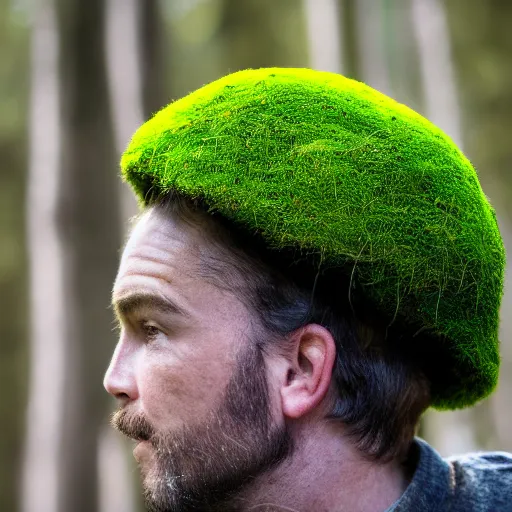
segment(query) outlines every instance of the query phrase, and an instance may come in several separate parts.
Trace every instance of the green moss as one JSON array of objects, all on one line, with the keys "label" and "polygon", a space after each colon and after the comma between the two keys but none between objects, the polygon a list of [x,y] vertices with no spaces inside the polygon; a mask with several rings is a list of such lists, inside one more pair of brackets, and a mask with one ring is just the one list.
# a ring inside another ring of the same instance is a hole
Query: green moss
[{"label": "green moss", "polygon": [[433,347],[449,359],[448,369],[441,377],[431,374],[434,405],[439,408],[464,407],[489,394],[496,385],[499,365],[497,336],[504,267],[504,250],[493,210],[481,189],[474,168],[443,132],[413,111],[361,83],[334,74],[301,69],[276,69],[246,70],[224,77],[167,106],[137,131],[121,160],[123,174],[144,204],[153,196],[175,189],[193,198],[202,198],[209,207],[250,230],[259,232],[271,248],[297,248],[310,255],[313,263],[320,254],[326,264],[349,269],[355,283],[391,319],[399,317],[422,326],[431,336]]}]

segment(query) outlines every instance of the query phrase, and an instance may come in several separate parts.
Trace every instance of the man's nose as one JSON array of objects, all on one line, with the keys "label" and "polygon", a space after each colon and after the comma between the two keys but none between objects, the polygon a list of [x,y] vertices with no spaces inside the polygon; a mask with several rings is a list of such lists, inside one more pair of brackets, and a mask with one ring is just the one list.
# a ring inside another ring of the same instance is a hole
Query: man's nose
[{"label": "man's nose", "polygon": [[118,343],[104,378],[103,384],[107,392],[116,398],[124,402],[136,400],[138,397],[138,392],[135,368],[135,360],[136,354],[122,338]]}]

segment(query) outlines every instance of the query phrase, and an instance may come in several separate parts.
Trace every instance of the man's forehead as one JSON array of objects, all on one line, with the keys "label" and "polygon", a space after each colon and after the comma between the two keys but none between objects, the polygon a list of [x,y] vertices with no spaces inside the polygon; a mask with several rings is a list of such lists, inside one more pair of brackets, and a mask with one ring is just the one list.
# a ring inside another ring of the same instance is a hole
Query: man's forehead
[{"label": "man's forehead", "polygon": [[[123,251],[118,271],[112,292],[112,302],[115,308],[119,309],[118,305],[125,301],[131,305],[140,304],[148,305],[152,304],[148,297],[165,297],[175,293],[186,298],[186,289],[193,285],[191,278],[197,278],[197,273],[191,270],[196,264],[197,257],[194,245],[191,241],[191,236],[184,227],[152,210],[148,210],[141,215],[131,232]],[[143,302],[140,297],[146,298]],[[134,296],[138,300],[132,300]]]},{"label": "man's forehead", "polygon": [[[124,278],[126,274],[141,273],[147,273],[149,269],[157,267],[164,267],[169,265],[174,266],[179,259],[179,253],[185,252],[185,235],[173,225],[170,219],[165,219],[151,211],[147,211],[138,219],[129,235],[122,252],[115,288],[116,288],[120,279]],[[189,247],[186,251],[192,259],[193,250]]]},{"label": "man's forehead", "polygon": [[165,217],[153,208],[148,208],[137,217],[129,234],[129,237],[126,246],[134,243],[149,236],[167,236],[176,231],[175,221],[171,216]]},{"label": "man's forehead", "polygon": [[206,233],[207,227],[202,221],[197,223],[185,222],[177,215],[163,210],[152,208],[142,214],[133,228],[123,250],[116,282],[114,289],[118,287],[118,282],[128,274],[140,272],[146,273],[148,269],[155,270],[161,275],[167,272],[169,276],[178,274],[197,277],[201,275],[202,262],[215,251],[215,245]]},{"label": "man's forehead", "polygon": [[185,226],[178,222],[171,216],[165,216],[154,209],[148,209],[138,218],[129,235],[123,251],[123,258],[130,255],[145,246],[149,246],[165,248],[170,251],[178,249],[191,241],[192,234],[186,230]]}]

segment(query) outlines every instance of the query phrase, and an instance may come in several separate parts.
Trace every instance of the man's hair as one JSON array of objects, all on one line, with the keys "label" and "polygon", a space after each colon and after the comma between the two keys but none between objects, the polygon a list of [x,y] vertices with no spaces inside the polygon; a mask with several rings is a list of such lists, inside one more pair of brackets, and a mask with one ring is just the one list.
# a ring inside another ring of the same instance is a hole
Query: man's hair
[{"label": "man's hair", "polygon": [[[403,460],[413,439],[420,416],[430,404],[430,385],[407,348],[411,337],[421,338],[422,334],[397,322],[392,324],[364,299],[355,297],[350,276],[337,269],[313,268],[307,256],[294,251],[274,251],[266,247],[259,233],[248,235],[223,217],[209,211],[202,201],[193,201],[172,193],[154,200],[150,205],[165,216],[173,216],[191,225],[198,226],[213,248],[201,258],[200,275],[214,284],[235,294],[255,315],[256,343],[262,351],[280,348],[292,332],[310,323],[318,324],[330,331],[336,343],[336,358],[333,370],[333,378],[337,394],[331,411],[325,420],[342,422],[349,437],[365,458],[383,463],[392,460]],[[415,344],[421,345],[424,341],[417,339]]]}]

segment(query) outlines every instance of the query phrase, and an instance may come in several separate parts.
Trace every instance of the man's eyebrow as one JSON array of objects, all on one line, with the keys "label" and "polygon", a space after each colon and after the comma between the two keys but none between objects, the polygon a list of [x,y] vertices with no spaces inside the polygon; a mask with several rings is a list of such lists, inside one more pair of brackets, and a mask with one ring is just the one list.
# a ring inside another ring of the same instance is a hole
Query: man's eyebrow
[{"label": "man's eyebrow", "polygon": [[118,317],[126,317],[138,310],[142,309],[155,310],[168,314],[177,314],[186,317],[190,315],[174,302],[171,300],[162,296],[148,293],[138,293],[131,293],[113,300],[113,309]]}]

